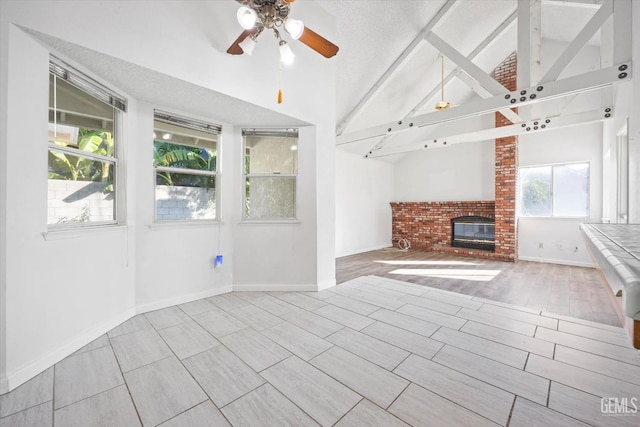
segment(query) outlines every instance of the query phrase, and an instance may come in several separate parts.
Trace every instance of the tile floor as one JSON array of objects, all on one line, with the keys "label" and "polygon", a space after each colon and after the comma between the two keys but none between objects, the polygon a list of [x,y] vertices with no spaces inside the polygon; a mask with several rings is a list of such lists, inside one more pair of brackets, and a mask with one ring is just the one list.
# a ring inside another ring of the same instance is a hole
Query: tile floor
[{"label": "tile floor", "polygon": [[323,292],[239,292],[213,297],[136,316],[8,394],[0,396],[0,426],[223,426],[227,425],[420,426],[639,426],[640,416],[635,414],[640,396],[640,353],[630,346],[621,328],[375,276],[355,278]]}]

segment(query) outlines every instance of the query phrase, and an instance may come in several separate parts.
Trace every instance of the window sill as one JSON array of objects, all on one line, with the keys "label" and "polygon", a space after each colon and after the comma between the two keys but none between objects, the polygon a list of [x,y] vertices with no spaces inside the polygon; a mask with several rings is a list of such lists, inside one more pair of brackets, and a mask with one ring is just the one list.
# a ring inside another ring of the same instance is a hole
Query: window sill
[{"label": "window sill", "polygon": [[529,220],[527,219],[540,220],[566,220],[583,221],[583,222],[592,220],[590,219],[592,218],[588,216],[582,217],[576,217],[556,216],[518,216],[518,219]]},{"label": "window sill", "polygon": [[102,226],[94,226],[82,228],[60,229],[53,229],[42,233],[43,238],[47,241],[72,239],[104,234],[112,232],[119,232],[127,230],[129,226],[123,225],[104,225]]},{"label": "window sill", "polygon": [[220,221],[216,220],[193,220],[189,221],[159,221],[149,224],[149,228],[153,230],[156,229],[164,229],[200,227],[210,227],[214,226],[218,227],[224,224]]},{"label": "window sill", "polygon": [[243,219],[238,225],[282,225],[301,224],[302,222],[298,219],[284,219],[280,220],[276,219]]}]

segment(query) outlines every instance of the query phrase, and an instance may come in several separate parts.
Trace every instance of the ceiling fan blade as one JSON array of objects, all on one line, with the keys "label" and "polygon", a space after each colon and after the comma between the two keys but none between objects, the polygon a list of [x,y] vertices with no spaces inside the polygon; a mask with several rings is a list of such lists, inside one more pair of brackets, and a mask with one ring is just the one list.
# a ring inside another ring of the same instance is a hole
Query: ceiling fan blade
[{"label": "ceiling fan blade", "polygon": [[258,32],[258,28],[253,28],[248,30],[244,30],[236,40],[232,44],[228,49],[227,53],[234,55],[242,55],[244,52],[239,44],[247,37]]},{"label": "ceiling fan blade", "polygon": [[305,26],[304,30],[302,34],[298,40],[325,57],[330,58],[336,55],[339,49],[339,47],[313,31]]}]

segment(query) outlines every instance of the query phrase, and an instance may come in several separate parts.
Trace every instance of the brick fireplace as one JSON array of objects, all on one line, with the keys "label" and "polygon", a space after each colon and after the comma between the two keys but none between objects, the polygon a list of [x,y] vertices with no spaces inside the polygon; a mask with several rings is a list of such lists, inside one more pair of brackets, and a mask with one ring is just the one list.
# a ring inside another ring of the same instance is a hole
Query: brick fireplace
[{"label": "brick fireplace", "polygon": [[[495,139],[495,201],[454,201],[432,202],[392,202],[392,235],[407,238],[411,243],[411,247],[473,257],[488,258],[512,262],[517,262],[517,232],[516,209],[517,179],[517,136]],[[452,231],[451,220],[462,216],[491,218],[495,220],[495,239],[493,251],[474,248],[462,248],[452,246]],[[514,52],[494,70],[494,78],[512,92],[516,90],[517,60]],[[510,121],[496,111],[495,116],[495,127],[511,125]]]}]

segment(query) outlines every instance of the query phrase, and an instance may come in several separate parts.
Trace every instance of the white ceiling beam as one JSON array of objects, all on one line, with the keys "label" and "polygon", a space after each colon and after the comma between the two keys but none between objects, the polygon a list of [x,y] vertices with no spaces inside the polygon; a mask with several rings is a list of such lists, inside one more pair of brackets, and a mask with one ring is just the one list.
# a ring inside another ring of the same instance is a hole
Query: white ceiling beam
[{"label": "white ceiling beam", "polygon": [[[613,6],[614,32],[614,52],[613,59],[614,63],[623,63],[630,62],[632,57],[632,11],[631,0],[616,0]],[[635,7],[639,7],[636,1]]]},{"label": "white ceiling beam", "polygon": [[[542,35],[542,5],[541,0],[532,0],[531,5],[531,16],[530,20],[531,24],[530,65],[530,73],[531,85],[538,84],[542,77],[540,51],[541,53]],[[539,103],[531,106],[527,112],[519,111],[522,115],[524,113],[526,117],[539,117],[542,113],[542,105]],[[518,81],[518,86],[521,86]]]},{"label": "white ceiling beam", "polygon": [[468,74],[493,95],[503,94],[509,92],[506,88],[468,59],[457,50],[435,34],[432,32],[426,35],[426,40],[430,43],[443,54]]},{"label": "white ceiling beam", "polygon": [[[516,20],[516,11],[508,17],[467,56],[467,60],[471,61],[476,57],[505,32]],[[428,101],[432,99],[440,90],[440,85],[437,85],[418,103],[404,119],[406,119],[418,113]],[[460,67],[456,67],[451,73],[446,76],[444,81],[446,87],[446,84],[463,73]]]},{"label": "white ceiling beam", "polygon": [[[481,97],[485,99],[493,96],[490,92],[483,87],[476,81],[466,74],[461,72],[457,77],[476,93]],[[499,110],[502,115],[513,123],[520,122],[524,120],[510,108]]]},{"label": "white ceiling beam", "polygon": [[531,46],[532,42],[531,21],[531,12],[532,0],[521,0],[517,2],[517,17],[518,21],[517,42],[517,81],[518,87],[528,87],[532,85],[531,70]]},{"label": "white ceiling beam", "polygon": [[562,116],[550,116],[502,127],[481,129],[471,132],[443,137],[434,138],[424,142],[408,144],[395,147],[389,147],[375,151],[365,157],[373,158],[382,157],[436,148],[442,148],[461,143],[481,141],[520,135],[537,133],[560,128],[604,120],[612,116],[612,108],[608,107],[584,112]]},{"label": "white ceiling beam", "polygon": [[[526,95],[521,95],[518,91],[473,102],[446,110],[436,111],[411,118],[405,121],[401,120],[380,125],[338,136],[336,142],[341,143],[353,142],[383,136],[397,132],[407,131],[413,129],[485,114],[508,108],[517,107],[573,94],[592,90],[629,80],[631,75],[631,63],[617,64],[613,67],[594,71],[544,84],[539,91],[536,87],[526,88]],[[622,64],[627,66],[627,76],[619,77],[619,68]]]},{"label": "white ceiling beam", "polygon": [[560,75],[580,51],[599,29],[613,12],[612,0],[605,0],[601,7],[574,39],[542,78],[540,82],[544,83],[557,80]]},{"label": "white ceiling beam", "polygon": [[442,21],[452,12],[457,4],[457,0],[447,0],[445,4],[440,8],[436,14],[395,61],[391,65],[369,90],[365,95],[338,126],[337,131],[338,135],[342,134],[348,127],[361,113],[370,103],[373,99],[397,73],[400,67],[410,59],[424,40],[426,35],[432,31]]},{"label": "white ceiling beam", "polygon": [[[467,60],[472,60],[497,39],[516,21],[516,12],[514,12],[508,17],[467,56]],[[424,97],[413,108],[402,120],[406,120],[418,114],[428,101],[432,99],[441,89],[440,85],[437,85]],[[445,77],[444,82],[445,86],[452,80],[462,74],[460,67],[457,67]],[[384,137],[378,142],[374,148],[379,148],[387,143],[391,136],[389,135]],[[336,145],[343,145],[339,143]]]},{"label": "white ceiling beam", "polygon": [[540,0],[532,0],[531,9],[531,42],[530,49],[531,47],[530,56],[531,60],[530,62],[531,72],[530,76],[532,85],[539,83],[542,76],[541,71],[541,62],[540,53],[542,41],[542,4]]},{"label": "white ceiling beam", "polygon": [[[602,26],[600,32],[600,67],[602,68],[611,67],[614,62],[614,40],[613,17],[610,17]],[[601,95],[601,105],[612,105],[614,102],[614,94],[613,87],[603,88]]]},{"label": "white ceiling beam", "polygon": [[590,8],[595,9],[599,8],[600,4],[601,4],[602,0],[545,0],[545,4],[571,7]]},{"label": "white ceiling beam", "polygon": [[[565,97],[561,99],[551,111],[549,115],[559,115],[563,114],[569,105],[577,98],[579,94],[577,93]],[[606,87],[601,90],[606,90],[612,88],[612,86]]]}]

